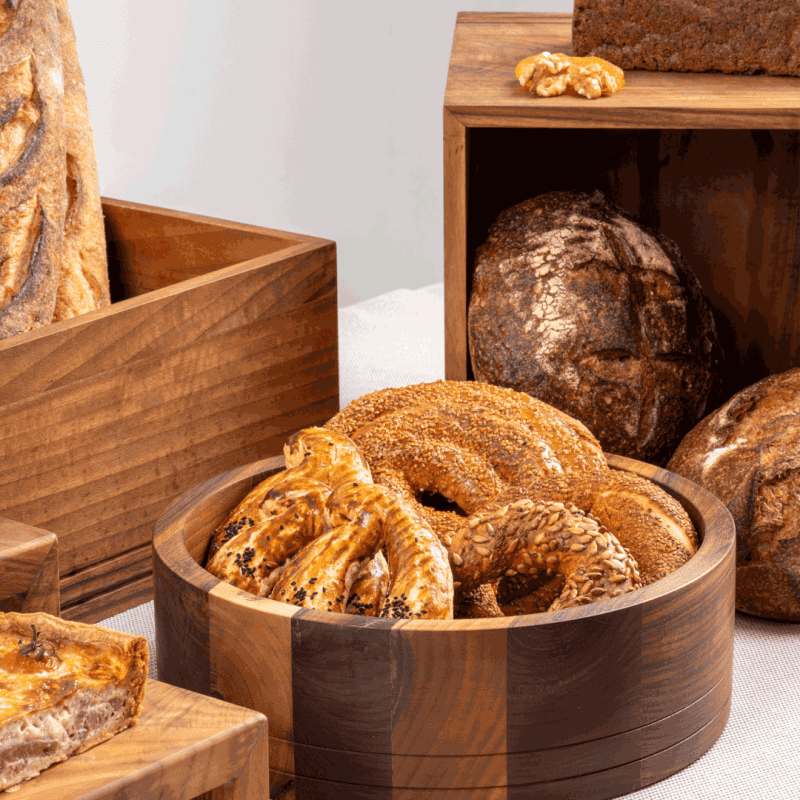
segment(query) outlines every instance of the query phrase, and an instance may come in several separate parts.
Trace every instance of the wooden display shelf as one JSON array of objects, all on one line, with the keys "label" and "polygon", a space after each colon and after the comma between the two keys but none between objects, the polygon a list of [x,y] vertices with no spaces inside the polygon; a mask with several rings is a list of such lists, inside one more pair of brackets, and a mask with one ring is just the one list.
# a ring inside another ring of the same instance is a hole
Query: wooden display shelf
[{"label": "wooden display shelf", "polygon": [[267,777],[269,773],[267,719],[262,714],[148,679],[142,712],[137,723],[104,743],[53,766],[14,790],[13,800],[137,800],[144,798],[169,798],[173,800],[188,800],[213,789],[213,800],[267,800],[269,796]]},{"label": "wooden display shelf", "polygon": [[712,303],[726,361],[723,392],[725,398],[762,377],[800,365],[800,134],[800,79],[785,77],[628,71],[623,91],[592,101],[573,94],[544,99],[525,91],[514,78],[514,67],[521,58],[543,51],[571,53],[571,14],[461,13],[457,17],[444,102],[444,186],[446,378],[472,378],[466,328],[474,255],[499,211],[549,190],[600,190],[646,225],[675,239]]},{"label": "wooden display shelf", "polygon": [[60,614],[58,539],[53,533],[0,517],[0,612],[30,613],[40,611],[56,616]]},{"label": "wooden display shelf", "polygon": [[62,617],[93,623],[152,598],[151,542],[154,522],[176,495],[217,472],[276,451],[293,431],[327,420],[339,407],[335,244],[324,239],[109,199],[103,200],[113,303],[110,307],[0,341],[0,515],[53,532],[58,536]]}]

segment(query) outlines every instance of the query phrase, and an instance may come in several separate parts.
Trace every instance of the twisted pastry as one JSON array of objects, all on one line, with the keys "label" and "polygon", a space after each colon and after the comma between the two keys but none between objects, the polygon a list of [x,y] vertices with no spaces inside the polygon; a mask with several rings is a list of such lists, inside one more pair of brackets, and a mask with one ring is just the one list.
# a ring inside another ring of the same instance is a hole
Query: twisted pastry
[{"label": "twisted pastry", "polygon": [[362,453],[348,437],[313,426],[291,435],[283,449],[287,469],[264,480],[245,496],[213,533],[206,568],[209,572],[241,589],[264,596],[272,586],[271,573],[304,546],[327,530],[323,518],[324,506],[332,490],[344,481],[371,481],[371,473]]},{"label": "twisted pastry", "polygon": [[358,484],[354,482],[341,485],[329,498],[325,512],[327,523],[332,526],[354,522],[361,525],[379,527],[384,535],[383,544],[391,578],[389,589],[380,612],[381,617],[404,618],[453,619],[453,577],[448,562],[448,553],[426,520],[387,488],[376,484]]}]

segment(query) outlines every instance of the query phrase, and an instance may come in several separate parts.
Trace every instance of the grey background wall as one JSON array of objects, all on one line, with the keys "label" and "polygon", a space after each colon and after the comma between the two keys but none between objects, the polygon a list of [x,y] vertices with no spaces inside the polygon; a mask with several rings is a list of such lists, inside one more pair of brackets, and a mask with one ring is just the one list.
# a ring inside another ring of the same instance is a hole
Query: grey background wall
[{"label": "grey background wall", "polygon": [[337,241],[340,306],[399,288],[415,288],[442,280],[442,102],[457,11],[572,11],[572,0],[266,0],[70,0],[96,144],[102,195],[329,238]]}]

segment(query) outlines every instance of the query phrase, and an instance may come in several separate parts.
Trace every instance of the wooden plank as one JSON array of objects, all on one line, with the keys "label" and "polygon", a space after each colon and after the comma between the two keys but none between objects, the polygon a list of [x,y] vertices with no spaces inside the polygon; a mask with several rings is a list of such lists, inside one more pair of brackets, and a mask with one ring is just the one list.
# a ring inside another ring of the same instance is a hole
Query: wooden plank
[{"label": "wooden plank", "polygon": [[60,610],[58,543],[54,533],[0,517],[0,611],[13,611],[21,613],[42,611],[58,617]]},{"label": "wooden plank", "polygon": [[144,577],[152,571],[152,548],[150,544],[146,544],[99,563],[73,573],[63,578],[60,583],[62,604],[66,607],[103,592],[107,588],[115,588],[113,581],[120,585]]},{"label": "wooden plank", "polygon": [[445,108],[444,113],[444,225],[445,351],[446,379],[460,379],[467,374],[467,299],[469,295],[466,244],[468,137],[464,126]]},{"label": "wooden plank", "polygon": [[145,797],[169,797],[175,800],[187,800],[216,787],[223,787],[217,797],[221,800],[257,800],[269,796],[265,780],[267,721],[263,715],[149,679],[141,715],[137,723],[104,743],[55,765],[16,790],[15,800],[48,800],[56,796],[63,800],[132,800]]},{"label": "wooden plank", "polygon": [[457,19],[444,102],[445,107],[468,127],[498,126],[508,128],[519,126],[607,128],[726,128],[795,129],[800,127],[800,85],[791,77],[627,71],[625,88],[611,96],[591,101],[576,95],[542,98],[525,91],[515,79],[514,68],[520,59],[543,51],[571,53],[571,14],[519,14],[460,12]]}]

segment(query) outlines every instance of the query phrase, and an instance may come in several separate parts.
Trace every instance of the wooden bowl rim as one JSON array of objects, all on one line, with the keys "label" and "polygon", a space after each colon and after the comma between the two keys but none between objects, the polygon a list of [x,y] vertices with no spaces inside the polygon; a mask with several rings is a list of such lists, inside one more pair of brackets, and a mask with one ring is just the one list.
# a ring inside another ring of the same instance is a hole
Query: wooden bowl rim
[{"label": "wooden bowl rim", "polygon": [[[156,522],[153,543],[154,551],[168,569],[203,593],[208,594],[213,590],[216,597],[235,604],[242,603],[250,607],[262,604],[266,613],[287,617],[301,614],[304,621],[379,629],[399,628],[423,631],[472,631],[556,624],[576,619],[599,618],[633,606],[672,601],[688,586],[705,579],[724,564],[735,544],[735,528],[732,516],[718,498],[697,484],[672,472],[629,458],[607,454],[608,463],[612,468],[641,473],[643,466],[647,477],[680,501],[696,526],[702,521],[701,546],[689,562],[671,574],[647,586],[620,596],[584,606],[537,614],[497,618],[439,620],[389,619],[330,613],[313,609],[301,608],[243,591],[207,572],[188,552],[183,535],[184,526],[198,506],[240,482],[254,486],[258,475],[283,468],[283,456],[275,456],[238,467],[207,480],[179,496]],[[174,544],[171,556],[167,542]]]}]

